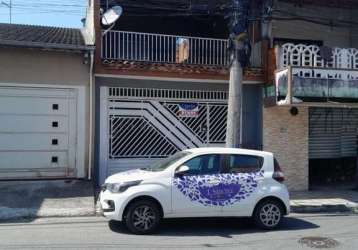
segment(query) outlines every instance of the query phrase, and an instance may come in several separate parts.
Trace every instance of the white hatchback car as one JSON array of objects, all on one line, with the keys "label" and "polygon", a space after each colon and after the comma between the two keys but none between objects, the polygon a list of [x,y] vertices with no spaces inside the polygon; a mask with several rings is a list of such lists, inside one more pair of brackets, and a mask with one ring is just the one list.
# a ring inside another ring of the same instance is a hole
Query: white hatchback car
[{"label": "white hatchback car", "polygon": [[104,216],[112,220],[122,221],[132,233],[143,234],[152,232],[159,225],[161,218],[200,217],[252,217],[256,225],[264,229],[273,229],[279,225],[283,216],[289,214],[289,194],[286,187],[283,183],[284,177],[280,167],[272,153],[251,150],[224,148],[198,148],[179,152],[147,168],[118,173],[107,178],[100,194],[100,202]]}]

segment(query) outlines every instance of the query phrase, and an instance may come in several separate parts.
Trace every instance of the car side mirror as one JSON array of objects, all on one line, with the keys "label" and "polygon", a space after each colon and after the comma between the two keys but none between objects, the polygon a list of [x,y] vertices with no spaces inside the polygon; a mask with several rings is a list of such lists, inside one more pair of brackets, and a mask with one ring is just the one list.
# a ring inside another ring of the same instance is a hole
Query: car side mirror
[{"label": "car side mirror", "polygon": [[184,174],[190,170],[188,166],[182,165],[184,166],[180,166],[175,172],[175,176],[177,177],[180,177],[184,175]]}]

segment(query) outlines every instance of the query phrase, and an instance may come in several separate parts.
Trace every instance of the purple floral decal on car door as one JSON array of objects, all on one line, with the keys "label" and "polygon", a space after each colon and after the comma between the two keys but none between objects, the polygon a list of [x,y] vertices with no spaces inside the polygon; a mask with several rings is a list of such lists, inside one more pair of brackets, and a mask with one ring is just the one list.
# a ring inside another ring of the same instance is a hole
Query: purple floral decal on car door
[{"label": "purple floral decal on car door", "polygon": [[206,206],[225,206],[233,204],[250,196],[258,187],[257,178],[263,177],[264,171],[259,172],[236,174],[219,174],[213,175],[191,176],[185,176],[177,178],[174,178],[174,186],[179,189],[182,194],[186,196],[192,201],[198,202]]}]

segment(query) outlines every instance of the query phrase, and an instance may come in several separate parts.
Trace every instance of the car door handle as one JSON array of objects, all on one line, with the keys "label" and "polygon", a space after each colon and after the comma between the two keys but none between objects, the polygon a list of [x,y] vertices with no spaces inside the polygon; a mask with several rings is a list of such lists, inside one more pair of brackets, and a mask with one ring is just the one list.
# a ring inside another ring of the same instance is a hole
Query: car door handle
[{"label": "car door handle", "polygon": [[208,184],[214,185],[216,185],[220,184],[220,180],[210,180],[209,179]]}]

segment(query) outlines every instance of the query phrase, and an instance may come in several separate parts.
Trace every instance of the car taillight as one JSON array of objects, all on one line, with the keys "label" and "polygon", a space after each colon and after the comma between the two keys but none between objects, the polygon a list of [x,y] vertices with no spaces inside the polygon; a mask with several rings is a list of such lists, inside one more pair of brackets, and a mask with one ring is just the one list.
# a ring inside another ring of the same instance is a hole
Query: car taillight
[{"label": "car taillight", "polygon": [[279,182],[282,183],[285,179],[284,174],[277,160],[275,158],[274,160],[274,168],[273,179],[274,179]]}]

